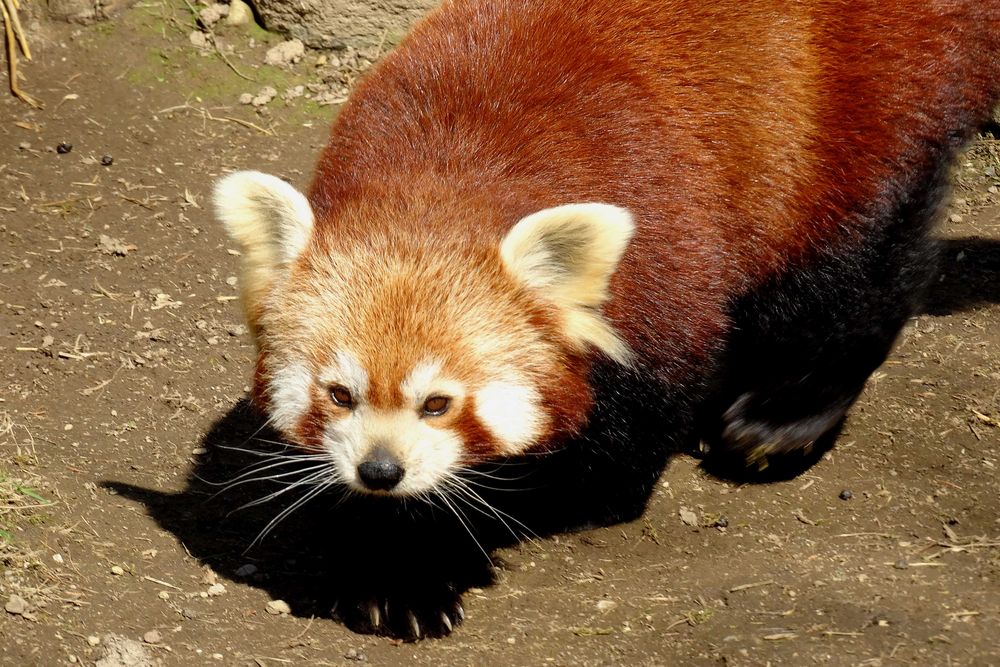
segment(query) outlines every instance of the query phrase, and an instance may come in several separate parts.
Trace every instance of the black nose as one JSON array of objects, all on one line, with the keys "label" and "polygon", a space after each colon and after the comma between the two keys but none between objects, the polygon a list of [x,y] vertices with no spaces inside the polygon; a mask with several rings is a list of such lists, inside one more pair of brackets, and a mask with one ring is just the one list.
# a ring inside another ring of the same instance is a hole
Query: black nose
[{"label": "black nose", "polygon": [[357,468],[359,478],[366,487],[373,490],[388,491],[395,487],[404,477],[405,471],[396,457],[383,448],[377,446]]}]

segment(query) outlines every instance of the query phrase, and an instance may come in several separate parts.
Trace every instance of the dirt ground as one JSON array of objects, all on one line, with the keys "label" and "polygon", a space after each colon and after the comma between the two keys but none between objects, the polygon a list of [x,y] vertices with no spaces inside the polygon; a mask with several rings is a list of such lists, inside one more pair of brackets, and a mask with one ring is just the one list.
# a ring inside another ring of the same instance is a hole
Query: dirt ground
[{"label": "dirt ground", "polygon": [[[466,594],[467,621],[450,638],[409,644],[354,634],[309,605],[309,554],[296,554],[298,532],[323,528],[288,522],[259,548],[243,552],[283,500],[260,514],[227,516],[192,485],[191,472],[209,455],[210,433],[229,427],[238,443],[253,351],[236,303],[234,251],[211,216],[207,201],[213,179],[231,168],[254,167],[304,186],[336,106],[280,94],[327,76],[349,84],[360,57],[317,66],[318,52],[285,69],[263,65],[265,50],[281,39],[257,29],[218,29],[228,59],[190,44],[193,20],[182,1],[141,2],[116,21],[83,28],[43,24],[31,30],[35,62],[26,66],[24,87],[47,103],[41,112],[0,96],[0,529],[0,661],[4,665],[133,664],[335,665],[339,664],[612,665],[1000,665],[1000,141],[984,136],[956,163],[954,198],[942,223],[942,270],[924,312],[909,324],[890,360],[871,380],[837,447],[812,469],[790,482],[740,486],[709,477],[691,457],[672,460],[642,520],[619,526],[527,542],[502,552],[498,583]],[[269,84],[279,96],[258,110],[236,100]],[[280,592],[292,612],[271,614],[267,604]],[[335,86],[304,90],[328,102],[338,94]],[[234,458],[214,472],[237,470]]]}]

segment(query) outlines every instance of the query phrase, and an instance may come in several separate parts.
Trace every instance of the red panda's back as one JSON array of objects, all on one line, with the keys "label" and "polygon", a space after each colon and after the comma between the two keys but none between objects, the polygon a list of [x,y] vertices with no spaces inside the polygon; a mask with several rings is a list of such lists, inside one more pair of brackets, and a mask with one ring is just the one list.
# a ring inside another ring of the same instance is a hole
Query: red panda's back
[{"label": "red panda's back", "polygon": [[[320,219],[335,225],[338,209],[360,199],[422,199],[429,210],[390,223],[421,235],[433,231],[495,241],[520,218],[542,208],[573,201],[602,201],[628,207],[637,218],[638,232],[613,283],[608,315],[634,344],[654,346],[660,322],[635,324],[634,313],[666,312],[693,336],[725,326],[720,313],[728,295],[759,282],[812,249],[846,240],[879,207],[890,207],[933,167],[998,93],[1000,0],[919,0],[783,2],[746,0],[707,3],[691,0],[596,2],[581,0],[518,0],[496,3],[456,0],[434,13],[361,85],[338,119],[310,193]],[[470,201],[468,215],[435,216],[434,200]]]}]

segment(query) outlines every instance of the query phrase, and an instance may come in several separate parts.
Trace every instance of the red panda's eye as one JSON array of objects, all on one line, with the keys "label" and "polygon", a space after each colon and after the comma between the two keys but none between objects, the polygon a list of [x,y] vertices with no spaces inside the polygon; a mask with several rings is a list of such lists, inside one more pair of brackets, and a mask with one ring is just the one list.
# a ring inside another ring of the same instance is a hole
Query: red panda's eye
[{"label": "red panda's eye", "polygon": [[422,410],[424,415],[431,416],[439,416],[445,413],[450,406],[451,400],[450,398],[443,396],[434,396],[427,399],[424,404]]},{"label": "red panda's eye", "polygon": [[350,391],[344,387],[339,385],[331,387],[330,394],[332,399],[335,404],[341,407],[349,408],[353,407],[353,398]]}]

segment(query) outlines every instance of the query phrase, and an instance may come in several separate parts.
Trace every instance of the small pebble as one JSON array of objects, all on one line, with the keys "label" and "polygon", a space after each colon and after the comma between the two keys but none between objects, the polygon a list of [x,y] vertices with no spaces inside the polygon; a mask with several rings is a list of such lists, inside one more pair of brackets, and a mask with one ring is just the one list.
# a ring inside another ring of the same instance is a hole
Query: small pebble
[{"label": "small pebble", "polygon": [[191,620],[196,619],[199,615],[198,611],[194,609],[190,608],[183,608],[181,611],[181,615],[185,618]]},{"label": "small pebble", "polygon": [[894,568],[899,569],[906,569],[910,566],[906,559],[900,559],[894,564]]},{"label": "small pebble", "polygon": [[277,95],[277,90],[272,86],[265,86],[258,91],[257,95],[252,98],[251,103],[253,107],[261,107],[271,102]]},{"label": "small pebble", "polygon": [[158,594],[159,599],[163,600],[167,600],[170,599],[170,595],[168,591],[160,591]]},{"label": "small pebble", "polygon": [[124,575],[125,571],[122,567],[118,565],[113,565],[110,570],[112,574],[116,576],[120,576]]},{"label": "small pebble", "polygon": [[952,214],[949,219],[952,223],[959,223],[963,221],[963,217],[961,215],[957,214]]},{"label": "small pebble", "polygon": [[244,93],[239,96],[238,100],[241,105],[250,105],[254,99],[254,95],[250,93]]},{"label": "small pebble", "polygon": [[210,597],[214,597],[222,595],[226,593],[225,585],[218,583],[212,585],[208,588],[207,592]]},{"label": "small pebble", "polygon": [[67,154],[72,151],[73,145],[67,142],[62,142],[57,145],[56,150],[57,154]]},{"label": "small pebble", "polygon": [[110,166],[114,163],[114,158],[110,155],[103,155],[100,160],[101,165],[106,166]]},{"label": "small pebble", "polygon": [[235,276],[229,276],[231,277],[227,277],[225,281],[227,285],[232,286],[236,286],[238,283],[238,278]]},{"label": "small pebble", "polygon": [[52,555],[52,560],[59,564],[63,564],[64,563],[64,559],[62,555],[57,553]]},{"label": "small pebble", "polygon": [[285,615],[291,613],[291,609],[287,602],[280,600],[272,600],[267,603],[266,608],[267,613],[274,615]]},{"label": "small pebble", "polygon": [[24,141],[23,141],[19,143],[18,148],[21,150],[30,150],[31,146],[30,142]]},{"label": "small pebble", "polygon": [[852,491],[845,489],[840,492],[839,497],[840,499],[845,501],[853,499],[853,495]]},{"label": "small pebble", "polygon": [[690,526],[698,526],[700,522],[696,513],[686,508],[679,508],[679,516],[683,524]]},{"label": "small pebble", "polygon": [[207,35],[199,30],[194,30],[189,35],[189,40],[192,45],[200,49],[207,49],[209,45],[209,39]]},{"label": "small pebble", "polygon": [[86,641],[90,646],[94,647],[99,645],[101,641],[100,636],[92,635],[87,637]]},{"label": "small pebble", "polygon": [[215,3],[203,9],[199,13],[199,18],[203,25],[210,27],[229,14],[229,7],[220,3]]},{"label": "small pebble", "polygon": [[235,570],[234,574],[239,577],[249,577],[256,573],[258,569],[256,565],[248,563],[241,566]]},{"label": "small pebble", "polygon": [[142,638],[145,643],[152,644],[159,644],[162,640],[161,633],[157,630],[150,630],[143,634]]},{"label": "small pebble", "polygon": [[720,516],[714,523],[714,527],[721,528],[727,528],[729,524],[728,518],[724,516]]},{"label": "small pebble", "polygon": [[356,649],[352,648],[346,652],[344,657],[348,660],[362,662],[367,659],[366,655],[362,652]]},{"label": "small pebble", "polygon": [[280,43],[268,50],[265,55],[265,63],[269,65],[280,66],[284,66],[296,63],[304,56],[305,52],[304,43],[298,39],[293,39],[288,41]]},{"label": "small pebble", "polygon": [[5,611],[13,615],[23,615],[28,609],[28,604],[26,600],[20,596],[15,594],[11,594],[5,606]]},{"label": "small pebble", "polygon": [[231,0],[228,14],[225,20],[225,24],[231,26],[242,26],[250,23],[253,17],[252,10],[246,3],[241,0]]}]

